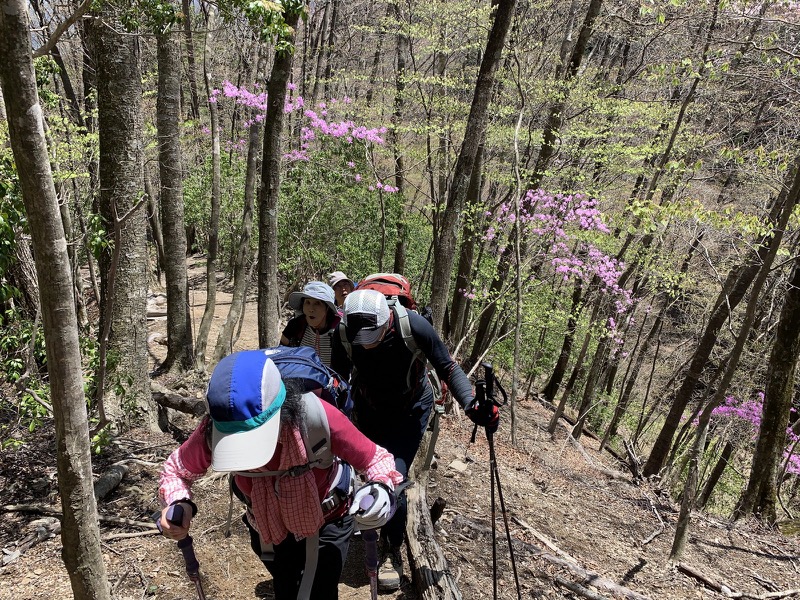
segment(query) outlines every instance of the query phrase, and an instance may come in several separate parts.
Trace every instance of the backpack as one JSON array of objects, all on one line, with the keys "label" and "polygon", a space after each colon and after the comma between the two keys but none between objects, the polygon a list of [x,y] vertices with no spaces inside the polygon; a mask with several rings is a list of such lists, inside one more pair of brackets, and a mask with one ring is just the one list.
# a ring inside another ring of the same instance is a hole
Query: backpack
[{"label": "backpack", "polygon": [[301,380],[304,384],[303,391],[313,391],[321,398],[348,414],[351,407],[351,400],[349,396],[349,386],[340,376],[321,361],[313,348],[306,346],[291,347],[279,346],[263,350],[278,369],[283,379],[293,378]]},{"label": "backpack", "polygon": [[417,311],[417,304],[412,295],[410,282],[402,275],[395,273],[377,273],[368,276],[359,282],[356,289],[369,289],[378,291],[389,299],[395,297],[403,307],[412,310]]}]

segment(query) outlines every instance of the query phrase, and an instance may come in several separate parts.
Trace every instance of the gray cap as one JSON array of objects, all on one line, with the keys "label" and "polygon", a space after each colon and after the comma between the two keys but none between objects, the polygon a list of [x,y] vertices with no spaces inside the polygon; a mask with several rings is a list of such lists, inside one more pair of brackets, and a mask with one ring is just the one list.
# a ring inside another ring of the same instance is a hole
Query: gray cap
[{"label": "gray cap", "polygon": [[289,306],[298,311],[302,312],[303,303],[304,299],[309,298],[315,299],[324,302],[335,315],[338,312],[335,304],[335,295],[331,286],[321,281],[313,281],[306,284],[302,292],[294,292],[290,294],[288,301]]}]

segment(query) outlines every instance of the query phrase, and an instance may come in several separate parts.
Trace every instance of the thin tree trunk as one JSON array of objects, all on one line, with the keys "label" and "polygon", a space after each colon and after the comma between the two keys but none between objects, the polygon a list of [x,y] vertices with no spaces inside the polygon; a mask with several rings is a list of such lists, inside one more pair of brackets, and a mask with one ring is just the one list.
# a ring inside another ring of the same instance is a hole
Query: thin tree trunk
[{"label": "thin tree trunk", "polygon": [[[401,31],[397,34],[396,51],[396,67],[394,108],[390,133],[391,145],[393,150],[395,166],[395,185],[400,202],[400,212],[396,220],[397,235],[396,239],[393,270],[397,273],[405,273],[407,246],[406,242],[405,203],[405,171],[404,160],[399,141],[398,129],[401,125],[403,116],[406,70],[406,55],[409,45],[409,40],[407,35]],[[388,7],[393,10],[395,18],[400,22],[401,16],[399,6],[391,3]]]},{"label": "thin tree trunk", "polygon": [[197,69],[194,54],[194,48],[191,17],[191,9],[190,0],[182,0],[183,26],[183,32],[185,40],[188,71],[188,76],[191,98],[191,115],[193,119],[199,119],[200,115],[199,109],[200,104],[196,78]]},{"label": "thin tree trunk", "polygon": [[192,336],[188,295],[188,279],[186,262],[187,248],[184,218],[182,176],[180,83],[181,65],[181,48],[178,31],[171,30],[157,34],[158,84],[157,111],[156,115],[159,147],[159,164],[161,187],[161,204],[164,234],[170,243],[164,250],[164,264],[167,299],[167,355],[161,369],[181,372],[190,369],[193,363]]},{"label": "thin tree trunk", "polygon": [[[269,347],[277,343],[280,334],[279,319],[279,293],[277,276],[278,262],[278,222],[277,215],[281,173],[281,138],[284,116],[284,106],[294,53],[286,51],[276,54],[268,86],[268,105],[265,123],[261,186],[258,200],[259,210],[258,288],[258,327],[260,347]],[[293,32],[296,28],[300,14],[292,12],[285,15],[286,23]],[[286,40],[290,44],[294,45],[294,36]]]},{"label": "thin tree trunk", "polygon": [[[373,98],[374,90],[377,84],[378,74],[382,52],[383,41],[386,33],[386,28],[383,24],[379,27],[378,38],[375,47],[368,86],[365,96],[365,102],[367,106],[371,106]],[[392,5],[387,5],[386,14],[387,17],[391,15],[393,10]]]},{"label": "thin tree trunk", "polygon": [[325,48],[325,64],[324,81],[323,96],[327,102],[330,97],[330,85],[332,74],[332,55],[336,40],[335,36],[336,32],[337,19],[339,10],[340,0],[332,0],[333,4],[328,39]]},{"label": "thin tree trunk", "polygon": [[319,41],[315,44],[316,56],[316,64],[312,89],[310,108],[314,110],[316,109],[319,91],[319,83],[322,77],[325,52],[324,51],[325,40],[328,23],[328,16],[331,4],[335,0],[326,0],[325,6],[321,22],[321,29],[318,38]]},{"label": "thin tree trunk", "polygon": [[242,229],[234,264],[233,279],[234,283],[230,308],[227,316],[221,327],[213,355],[213,361],[217,362],[232,351],[234,343],[233,336],[235,327],[244,311],[246,300],[246,293],[249,282],[248,267],[253,259],[253,253],[250,248],[251,243],[256,180],[259,163],[262,125],[254,121],[250,127],[250,135],[245,182],[244,205],[242,220]]},{"label": "thin tree trunk", "polygon": [[463,209],[479,145],[482,143],[488,118],[488,108],[493,90],[496,70],[500,62],[505,41],[516,8],[516,0],[498,0],[495,9],[494,21],[487,42],[480,68],[461,148],[455,169],[439,231],[431,287],[431,302],[434,328],[442,333],[447,300],[450,292],[450,281],[460,215]]},{"label": "thin tree trunk", "polygon": [[[233,350],[234,342],[234,329],[244,312],[250,271],[249,265],[253,262],[253,253],[250,248],[251,244],[253,218],[260,153],[261,137],[263,127],[261,123],[253,118],[249,130],[249,141],[245,182],[241,236],[237,249],[233,272],[233,290],[230,308],[226,319],[221,327],[214,352],[213,359],[216,363]],[[266,64],[266,53],[260,53],[257,63],[257,73],[260,80]],[[254,110],[251,116],[255,116]]]},{"label": "thin tree trunk", "polygon": [[151,181],[145,168],[144,177],[144,182],[145,192],[147,196],[147,205],[148,221],[156,250],[157,262],[156,274],[159,282],[166,262],[165,255],[163,235],[158,207],[159,205],[159,198],[154,189]]},{"label": "thin tree trunk", "polygon": [[38,278],[41,282],[41,302],[56,439],[58,482],[63,514],[61,521],[62,557],[69,575],[73,595],[76,600],[111,600],[111,593],[102,553],[94,494],[86,403],[84,392],[78,328],[72,294],[73,286],[65,238],[58,207],[44,134],[44,126],[31,53],[27,3],[21,0],[1,0],[0,8],[0,86],[5,92],[3,100],[7,110],[10,142],[19,176],[23,199],[33,238]]},{"label": "thin tree trunk", "polygon": [[637,354],[630,374],[625,384],[612,417],[600,446],[601,450],[606,444],[617,432],[617,428],[620,421],[627,410],[638,375],[647,353],[653,340],[661,329],[663,322],[664,308],[656,318],[641,348]]},{"label": "thin tree trunk", "polygon": [[567,323],[567,328],[559,355],[555,366],[548,382],[541,392],[543,397],[550,402],[554,400],[565,374],[574,341],[575,334],[577,326],[577,321],[582,305],[581,301],[583,288],[581,279],[577,279],[574,285],[570,310]]},{"label": "thin tree trunk", "polygon": [[[195,352],[195,363],[198,368],[206,369],[206,350],[208,338],[216,307],[216,278],[220,209],[221,150],[220,145],[219,117],[216,103],[211,97],[212,81],[212,62],[208,57],[210,40],[210,34],[204,47],[204,78],[210,116],[212,143],[212,177],[211,202],[208,236],[208,242],[206,266],[206,299],[204,311],[198,331]],[[208,20],[207,27],[210,31],[215,21],[213,12]]]},{"label": "thin tree trunk", "polygon": [[726,443],[720,456],[708,478],[704,484],[701,492],[697,499],[696,504],[697,508],[702,508],[706,506],[714,489],[721,478],[732,457],[735,447],[729,439]]}]

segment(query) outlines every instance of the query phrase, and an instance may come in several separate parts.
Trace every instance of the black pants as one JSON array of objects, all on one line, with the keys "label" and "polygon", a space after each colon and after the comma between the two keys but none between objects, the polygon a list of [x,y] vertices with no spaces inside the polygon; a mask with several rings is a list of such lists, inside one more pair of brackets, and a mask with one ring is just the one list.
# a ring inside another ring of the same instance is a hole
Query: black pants
[{"label": "black pants", "polygon": [[[320,531],[317,565],[310,600],[338,600],[338,584],[349,547],[349,541],[354,529],[354,521],[352,516],[345,516],[335,521],[325,524]],[[249,529],[252,549],[262,561],[272,576],[276,600],[296,600],[304,571],[306,559],[306,540],[296,540],[293,534],[289,533],[283,541],[273,547],[274,554],[270,557],[262,556],[262,548],[259,534],[249,523],[244,516],[243,521]]]},{"label": "black pants", "polygon": [[[433,393],[428,385],[422,396],[406,415],[384,415],[379,412],[357,411],[356,422],[357,426],[367,437],[393,454],[395,458],[395,468],[406,480],[413,460],[418,450],[427,427],[433,405]],[[397,500],[396,512],[392,518],[381,530],[381,536],[387,538],[391,546],[399,546],[403,543],[407,513],[407,503],[405,494],[401,494]]]}]

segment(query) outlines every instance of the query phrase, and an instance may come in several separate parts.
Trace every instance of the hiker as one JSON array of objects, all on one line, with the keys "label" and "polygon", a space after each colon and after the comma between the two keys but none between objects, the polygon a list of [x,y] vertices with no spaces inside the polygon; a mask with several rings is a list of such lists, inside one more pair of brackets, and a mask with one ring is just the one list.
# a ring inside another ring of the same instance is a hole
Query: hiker
[{"label": "hiker", "polygon": [[[359,288],[348,295],[345,301],[342,322],[334,334],[334,361],[342,354],[352,369],[338,371],[344,375],[351,372],[351,394],[354,405],[353,419],[360,431],[394,455],[396,469],[405,477],[418,450],[433,407],[434,395],[427,376],[427,364],[416,357],[401,335],[397,309],[390,309],[385,296],[379,291]],[[450,355],[446,347],[429,322],[417,313],[409,309],[406,313],[415,344],[432,365],[441,380],[447,384],[454,397],[474,422],[495,431],[500,420],[496,405],[480,411],[474,405],[473,391],[469,379]],[[378,576],[379,588],[387,592],[399,588],[402,572],[401,548],[406,520],[405,495],[400,495],[394,517],[381,530],[384,557],[381,561]]]},{"label": "hiker", "polygon": [[[186,537],[197,508],[192,499],[191,485],[209,469],[231,473],[232,492],[247,505],[242,519],[249,531],[252,548],[272,575],[276,600],[312,599],[323,600],[338,598],[338,583],[355,523],[363,530],[381,526],[392,514],[395,487],[404,477],[395,470],[393,455],[363,436],[340,411],[311,392],[303,393],[299,378],[283,381],[277,367],[269,357],[269,350],[246,350],[224,357],[213,371],[207,391],[208,414],[190,436],[164,463],[160,477],[159,495],[163,506],[160,522],[165,537],[179,540]],[[316,411],[324,411],[328,444],[311,444],[308,439],[314,428],[310,423]],[[183,507],[184,521],[178,526],[167,521],[169,507],[177,504]],[[369,482],[356,491],[351,504],[352,474],[349,464]],[[368,495],[374,500],[370,506],[361,500]]]},{"label": "hiker", "polygon": [[334,290],[328,285],[321,281],[312,281],[305,286],[302,292],[294,292],[290,294],[288,303],[298,314],[288,322],[282,333],[280,341],[281,345],[294,347],[301,346],[308,346],[314,349],[322,361],[327,366],[331,367],[331,341],[334,330],[341,319],[335,303]]},{"label": "hiker", "polygon": [[333,288],[335,295],[335,302],[337,307],[342,308],[348,294],[353,292],[355,288],[355,283],[350,279],[341,271],[333,271],[329,277],[329,285]]}]

